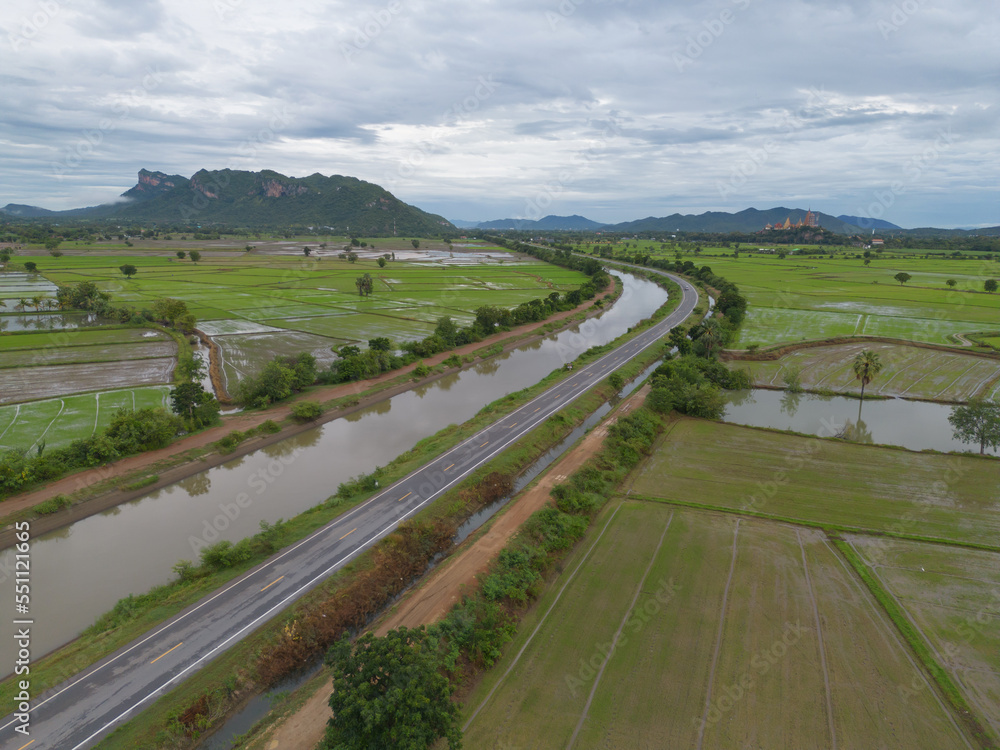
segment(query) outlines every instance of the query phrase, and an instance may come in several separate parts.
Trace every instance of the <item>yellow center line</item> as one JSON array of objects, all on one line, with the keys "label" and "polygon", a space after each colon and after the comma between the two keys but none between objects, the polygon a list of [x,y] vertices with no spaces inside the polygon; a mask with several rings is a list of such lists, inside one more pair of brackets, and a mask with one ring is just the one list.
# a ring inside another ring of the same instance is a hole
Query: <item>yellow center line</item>
[{"label": "yellow center line", "polygon": [[155,659],[150,662],[150,664],[153,664],[181,646],[184,642],[181,642]]},{"label": "yellow center line", "polygon": [[485,447],[489,442],[488,440],[481,445],[480,444],[480,448]]},{"label": "yellow center line", "polygon": [[541,407],[539,407],[535,409],[533,413],[535,413],[540,410]]},{"label": "yellow center line", "polygon": [[514,422],[516,423],[511,424],[508,429],[513,429],[518,423]]},{"label": "yellow center line", "polygon": [[269,588],[277,583],[282,580],[285,576],[282,576],[277,579],[260,590],[262,592],[266,591]]},{"label": "yellow center line", "polygon": [[410,496],[411,494],[412,496],[412,492],[408,492],[407,494],[397,500],[400,502],[404,500]]},{"label": "yellow center line", "polygon": [[447,471],[455,465],[453,462],[452,464],[445,468],[443,471]]},{"label": "yellow center line", "polygon": [[17,750],[23,750],[28,747],[36,741],[37,740],[31,740],[20,748]]},{"label": "yellow center line", "polygon": [[342,540],[357,530],[357,527],[356,527],[342,536],[337,541]]}]

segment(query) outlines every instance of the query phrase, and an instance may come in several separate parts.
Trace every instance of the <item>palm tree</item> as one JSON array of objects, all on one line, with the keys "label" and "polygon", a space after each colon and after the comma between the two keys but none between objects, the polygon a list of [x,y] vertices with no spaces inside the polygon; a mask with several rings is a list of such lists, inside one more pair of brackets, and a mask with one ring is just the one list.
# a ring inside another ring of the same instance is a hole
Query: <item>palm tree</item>
[{"label": "palm tree", "polygon": [[871,350],[866,349],[857,355],[853,362],[853,371],[856,379],[861,381],[861,402],[859,405],[859,421],[860,423],[861,406],[863,402],[865,386],[874,380],[882,368],[882,364],[879,355]]},{"label": "palm tree", "polygon": [[20,309],[21,311],[25,311],[27,307],[31,304],[29,300],[25,298],[20,298],[15,306],[15,309]]},{"label": "palm tree", "polygon": [[31,306],[35,308],[36,312],[40,310],[40,308],[43,303],[43,297],[36,295],[31,298]]}]

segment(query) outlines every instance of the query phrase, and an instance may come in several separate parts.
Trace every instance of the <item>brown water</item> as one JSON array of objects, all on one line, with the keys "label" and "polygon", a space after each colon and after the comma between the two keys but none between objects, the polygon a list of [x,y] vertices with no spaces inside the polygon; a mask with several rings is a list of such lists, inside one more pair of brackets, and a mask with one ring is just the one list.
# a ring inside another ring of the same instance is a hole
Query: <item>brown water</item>
[{"label": "brown water", "polygon": [[[592,346],[607,343],[660,307],[668,297],[656,284],[623,273],[624,294],[610,310],[571,329],[457,373],[237,459],[33,541],[31,550],[32,584],[31,614],[35,621],[32,645],[35,658],[69,641],[125,595],[144,592],[173,578],[171,567],[180,559],[197,560],[200,548],[221,539],[235,541],[258,532],[260,522],[292,517],[326,500],[343,481],[386,464],[441,428],[471,419],[485,404],[531,385]],[[0,559],[0,602],[13,602],[12,555],[8,549]],[[0,620],[0,674],[9,671],[13,627],[9,617]]]}]

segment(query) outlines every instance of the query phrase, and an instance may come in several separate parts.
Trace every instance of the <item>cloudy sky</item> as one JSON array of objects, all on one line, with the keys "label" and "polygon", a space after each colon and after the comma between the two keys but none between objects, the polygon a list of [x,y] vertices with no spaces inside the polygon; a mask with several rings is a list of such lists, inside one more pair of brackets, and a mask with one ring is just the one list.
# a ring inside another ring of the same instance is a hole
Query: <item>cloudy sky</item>
[{"label": "cloudy sky", "polygon": [[200,168],[273,169],[292,176],[346,174],[381,184],[406,201],[453,219],[479,220],[578,213],[599,221],[782,205],[887,219],[904,227],[1000,225],[1000,14],[981,0],[768,0],[714,0],[686,3],[640,0],[5,0],[0,15],[0,203],[21,202],[57,209],[107,202],[133,185],[140,167],[189,176]]}]

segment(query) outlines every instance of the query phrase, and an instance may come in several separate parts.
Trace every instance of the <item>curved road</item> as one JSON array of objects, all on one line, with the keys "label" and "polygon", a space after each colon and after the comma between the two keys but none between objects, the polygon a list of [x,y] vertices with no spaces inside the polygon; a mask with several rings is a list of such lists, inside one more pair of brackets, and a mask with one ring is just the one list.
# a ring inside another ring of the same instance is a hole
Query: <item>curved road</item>
[{"label": "curved road", "polygon": [[276,555],[127,646],[32,702],[29,734],[17,733],[15,715],[7,716],[0,725],[0,747],[6,750],[76,749],[90,747],[124,721],[277,614],[494,456],[637,354],[651,346],[692,312],[699,297],[689,282],[666,273],[684,292],[679,307],[663,320],[551,388],[511,414],[498,421],[304,539]]}]

